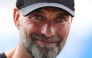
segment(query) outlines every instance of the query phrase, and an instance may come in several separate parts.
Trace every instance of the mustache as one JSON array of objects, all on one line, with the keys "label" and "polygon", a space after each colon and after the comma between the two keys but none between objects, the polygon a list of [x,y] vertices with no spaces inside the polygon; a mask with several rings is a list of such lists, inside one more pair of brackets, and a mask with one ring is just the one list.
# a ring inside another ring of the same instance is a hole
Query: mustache
[{"label": "mustache", "polygon": [[31,36],[31,37],[33,41],[38,40],[44,41],[55,42],[62,41],[63,39],[64,38],[58,35],[54,35],[50,37],[48,37],[43,34],[36,33],[32,33]]}]

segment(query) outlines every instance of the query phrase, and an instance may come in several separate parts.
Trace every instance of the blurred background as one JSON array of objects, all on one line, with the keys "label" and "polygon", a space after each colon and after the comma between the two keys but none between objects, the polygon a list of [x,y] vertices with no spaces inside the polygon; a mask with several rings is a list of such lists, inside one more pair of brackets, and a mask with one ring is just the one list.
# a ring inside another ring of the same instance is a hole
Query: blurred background
[{"label": "blurred background", "polygon": [[[69,36],[68,37],[67,43],[66,44],[62,51],[58,56],[57,58],[92,58],[92,0],[75,0],[75,7],[76,9],[75,16],[73,20]],[[19,34],[18,31],[15,26],[13,20],[13,15],[12,17],[13,13],[13,10],[15,3],[16,0],[1,0],[0,3],[0,52],[4,52],[12,48],[16,47],[17,42],[19,38]]]}]

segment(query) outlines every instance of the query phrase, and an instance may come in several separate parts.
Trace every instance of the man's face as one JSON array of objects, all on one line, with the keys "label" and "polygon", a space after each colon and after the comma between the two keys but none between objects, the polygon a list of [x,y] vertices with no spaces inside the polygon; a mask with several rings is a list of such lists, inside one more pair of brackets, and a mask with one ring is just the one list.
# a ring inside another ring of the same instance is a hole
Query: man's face
[{"label": "man's face", "polygon": [[69,31],[72,19],[72,17],[66,12],[58,8],[50,7],[46,7],[44,8],[38,9],[32,12],[26,16],[24,16],[20,15],[19,22],[20,38],[21,38],[20,41],[23,45],[25,47],[26,51],[32,55],[32,57],[37,58],[56,58],[56,57],[62,49],[66,41]]}]

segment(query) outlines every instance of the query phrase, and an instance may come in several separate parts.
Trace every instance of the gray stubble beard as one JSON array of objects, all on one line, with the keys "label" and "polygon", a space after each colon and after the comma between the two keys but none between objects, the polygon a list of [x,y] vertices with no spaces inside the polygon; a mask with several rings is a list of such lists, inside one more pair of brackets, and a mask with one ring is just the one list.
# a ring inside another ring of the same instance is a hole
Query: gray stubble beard
[{"label": "gray stubble beard", "polygon": [[57,51],[58,49],[55,50],[47,48],[48,47],[40,47],[35,44],[29,43],[31,42],[26,41],[26,43],[24,43],[24,46],[29,54],[33,57],[31,58],[56,58],[56,57],[58,53]]},{"label": "gray stubble beard", "polygon": [[61,45],[55,46],[57,47],[50,49],[52,48],[45,47],[41,47],[36,44],[35,44],[30,40],[31,39],[26,37],[28,37],[26,33],[26,35],[22,40],[21,38],[21,43],[22,43],[26,50],[32,57],[33,58],[57,58],[55,57],[59,54],[63,47],[65,43],[65,39],[63,43],[63,40],[62,43],[58,43]]}]

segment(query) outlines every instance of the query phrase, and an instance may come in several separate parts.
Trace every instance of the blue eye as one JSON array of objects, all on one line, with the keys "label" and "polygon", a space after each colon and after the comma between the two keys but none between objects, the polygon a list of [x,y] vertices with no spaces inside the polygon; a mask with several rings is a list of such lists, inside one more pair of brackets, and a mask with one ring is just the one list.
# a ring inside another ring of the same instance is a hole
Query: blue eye
[{"label": "blue eye", "polygon": [[63,17],[57,17],[55,20],[56,23],[63,23],[65,20],[65,18]]},{"label": "blue eye", "polygon": [[44,19],[42,15],[36,14],[32,14],[34,15],[31,15],[30,19],[31,21],[40,23],[43,22],[43,18]]},{"label": "blue eye", "polygon": [[42,21],[42,18],[38,16],[34,16],[30,19],[35,20]]}]

